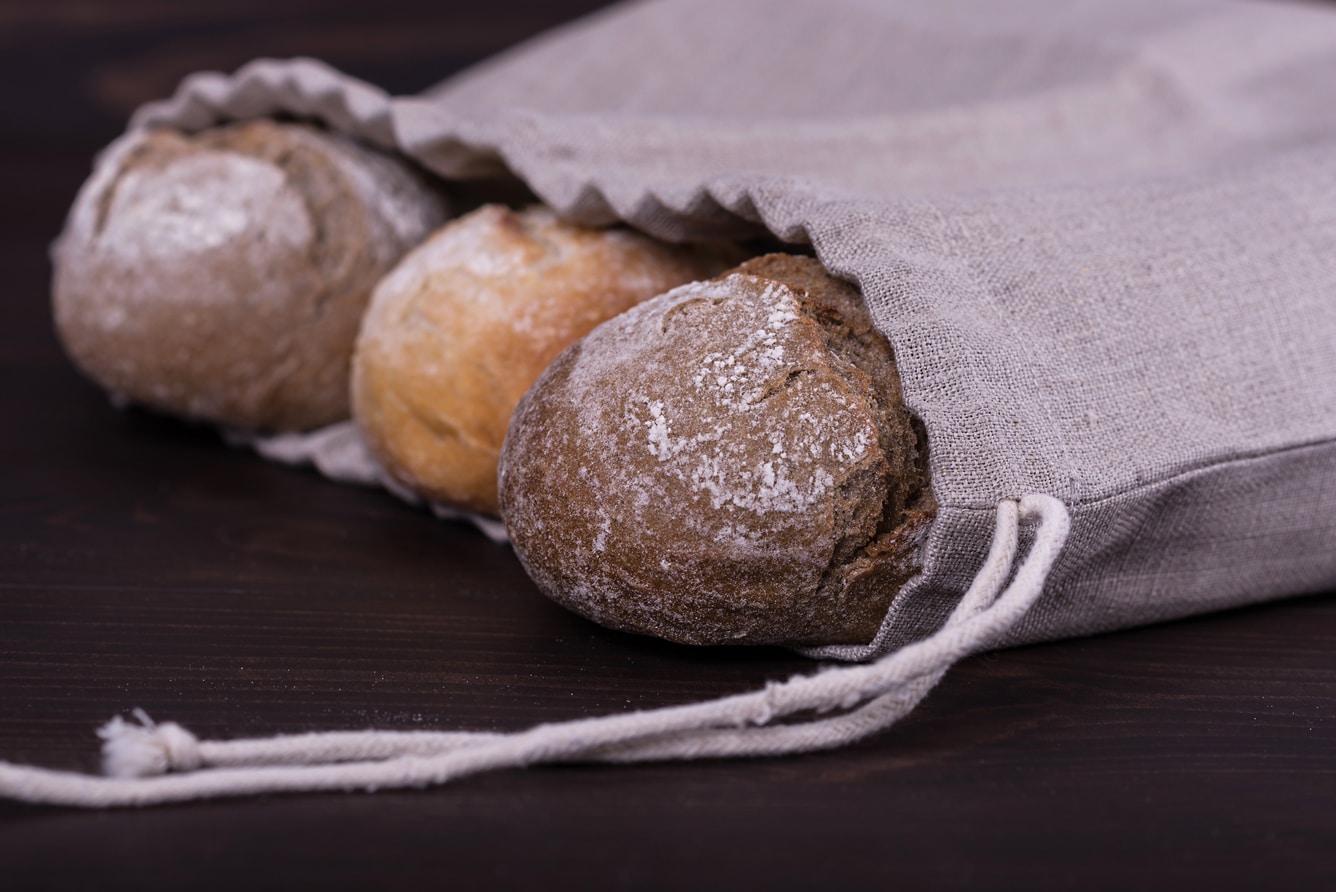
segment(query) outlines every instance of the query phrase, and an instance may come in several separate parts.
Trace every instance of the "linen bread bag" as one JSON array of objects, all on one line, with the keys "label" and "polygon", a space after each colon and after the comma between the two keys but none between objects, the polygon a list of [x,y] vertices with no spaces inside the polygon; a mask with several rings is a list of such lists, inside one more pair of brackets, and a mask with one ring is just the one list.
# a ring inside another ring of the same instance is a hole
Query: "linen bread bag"
[{"label": "linen bread bag", "polygon": [[1318,7],[1205,0],[864,2],[655,0],[614,9],[504,55],[416,97],[394,99],[310,60],[257,62],[232,76],[193,76],[171,100],[142,109],[132,126],[198,130],[222,121],[267,116],[303,116],[412,158],[448,180],[510,170],[563,216],[592,226],[621,221],[669,241],[768,234],[810,247],[827,271],[856,285],[895,355],[905,405],[925,426],[935,515],[920,539],[917,574],[900,588],[870,643],[807,649],[813,657],[861,662],[715,702],[537,728],[515,735],[368,732],[203,743],[175,724],[106,727],[108,779],[0,765],[0,791],[33,801],[105,806],[271,791],[425,785],[492,768],[559,760],[611,761],[772,754],[836,746],[884,728],[918,702],[956,659],[989,648],[1110,630],[1336,586],[1336,122],[1330,114],[1330,86],[1336,76],[1336,12]]}]

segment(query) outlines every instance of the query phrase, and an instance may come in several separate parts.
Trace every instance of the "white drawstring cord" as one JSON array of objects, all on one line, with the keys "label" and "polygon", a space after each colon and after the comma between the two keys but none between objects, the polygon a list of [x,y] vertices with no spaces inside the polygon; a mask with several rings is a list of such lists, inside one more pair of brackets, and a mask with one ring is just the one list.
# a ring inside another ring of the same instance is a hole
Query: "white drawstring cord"
[{"label": "white drawstring cord", "polygon": [[317,732],[256,739],[202,741],[176,723],[154,723],[143,710],[136,709],[137,726],[117,716],[97,732],[103,740],[103,773],[110,777],[133,778],[210,768],[272,765],[304,765],[356,761],[375,761],[406,755],[427,755],[445,752],[463,745],[470,745],[503,736],[483,732],[379,731]]},{"label": "white drawstring cord", "polygon": [[[406,732],[345,732],[283,736],[266,740],[200,742],[176,724],[154,725],[140,714],[141,727],[115,721],[103,729],[109,772],[124,775],[174,771],[160,776],[100,777],[0,763],[0,795],[29,802],[89,807],[113,807],[279,792],[425,787],[483,771],[558,761],[632,761],[771,755],[835,748],[887,728],[914,707],[957,660],[996,644],[1035,603],[1068,534],[1069,518],[1065,507],[1052,497],[1033,495],[998,505],[996,533],[987,560],[952,615],[937,633],[868,665],[837,668],[767,686],[764,690],[697,704],[540,726],[513,734]],[[1014,562],[1021,518],[1039,520],[1030,552],[1003,591]],[[825,713],[838,709],[849,710],[838,716],[774,725],[769,722],[803,712]]]}]

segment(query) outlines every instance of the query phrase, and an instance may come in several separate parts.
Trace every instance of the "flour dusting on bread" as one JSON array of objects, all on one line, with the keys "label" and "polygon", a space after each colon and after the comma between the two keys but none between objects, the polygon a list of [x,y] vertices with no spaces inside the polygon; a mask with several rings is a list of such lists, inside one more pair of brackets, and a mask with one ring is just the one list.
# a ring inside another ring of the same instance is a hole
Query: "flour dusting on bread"
[{"label": "flour dusting on bread", "polygon": [[920,432],[900,401],[890,347],[872,327],[855,289],[826,275],[814,260],[779,256],[758,259],[716,279],[683,286],[606,323],[557,360],[522,403],[511,426],[502,467],[502,507],[518,552],[545,593],[604,624],[690,642],[742,641],[799,644],[855,642],[871,638],[898,584],[911,574],[917,535],[931,511]]}]

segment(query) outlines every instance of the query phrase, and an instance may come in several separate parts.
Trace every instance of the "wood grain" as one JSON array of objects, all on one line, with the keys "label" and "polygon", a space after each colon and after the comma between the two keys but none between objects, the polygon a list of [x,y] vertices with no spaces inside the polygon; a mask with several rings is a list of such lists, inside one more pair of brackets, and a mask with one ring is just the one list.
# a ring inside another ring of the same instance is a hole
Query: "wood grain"
[{"label": "wood grain", "polygon": [[[541,599],[507,549],[371,492],[338,487],[224,447],[212,433],[145,413],[116,411],[65,362],[48,324],[46,248],[99,146],[115,135],[126,112],[198,67],[231,68],[258,54],[313,54],[398,92],[419,89],[468,63],[598,4],[577,2],[476,5],[298,0],[181,4],[147,0],[109,6],[61,0],[0,10],[0,259],[8,291],[0,313],[0,758],[66,768],[95,768],[95,726],[135,705],[213,737],[352,727],[517,729],[539,722],[678,703],[740,691],[813,667],[781,649],[691,649],[604,631]],[[5,888],[357,888],[371,886],[566,888],[939,888],[943,889],[1334,888],[1336,871],[1336,596],[1327,594],[1141,630],[991,654],[962,663],[916,713],[887,735],[840,752],[750,763],[548,768],[476,778],[445,789],[371,796],[290,796],[106,815],[0,804],[0,883]]]}]

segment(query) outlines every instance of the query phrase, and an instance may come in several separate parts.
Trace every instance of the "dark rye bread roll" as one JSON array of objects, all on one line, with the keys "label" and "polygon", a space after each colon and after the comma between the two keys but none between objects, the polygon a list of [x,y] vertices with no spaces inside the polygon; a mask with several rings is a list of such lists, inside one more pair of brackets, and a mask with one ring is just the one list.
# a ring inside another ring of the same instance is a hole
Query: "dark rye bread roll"
[{"label": "dark rye bread roll", "polygon": [[917,547],[936,508],[928,484],[924,430],[904,407],[891,347],[875,329],[856,288],[830,276],[811,258],[769,254],[707,281],[681,286],[603,324],[559,356],[522,400],[509,427],[500,463],[500,504],[518,555],[541,591],[569,608],[607,626],[682,642],[811,645],[867,642],[874,636],[896,591],[917,571]]},{"label": "dark rye bread roll", "polygon": [[251,429],[299,432],[348,416],[348,374],[354,342],[371,290],[384,273],[446,217],[442,196],[408,164],[349,139],[305,125],[259,120],[185,134],[170,130],[137,131],[112,144],[77,197],[54,253],[53,305],[57,330],[69,354],[89,376],[113,393],[156,409],[207,421]]}]

